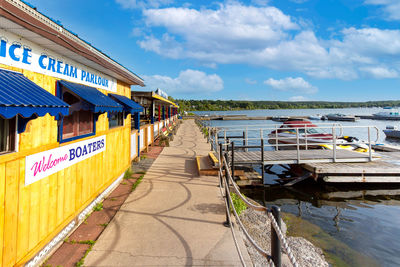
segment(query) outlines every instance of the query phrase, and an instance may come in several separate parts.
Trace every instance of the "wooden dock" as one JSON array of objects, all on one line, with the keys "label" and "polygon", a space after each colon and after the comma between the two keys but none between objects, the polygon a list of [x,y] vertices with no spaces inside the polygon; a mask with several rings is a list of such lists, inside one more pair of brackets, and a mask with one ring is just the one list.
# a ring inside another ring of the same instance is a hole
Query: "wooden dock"
[{"label": "wooden dock", "polygon": [[264,151],[264,162],[261,161],[261,151],[248,151],[250,152],[236,151],[234,153],[234,164],[258,164],[263,163],[264,165],[279,164],[293,164],[316,163],[350,162],[366,162],[370,161],[368,153],[361,153],[352,151],[344,150],[336,150],[336,158],[333,157],[333,150],[325,150],[312,149],[308,150],[290,150]]},{"label": "wooden dock", "polygon": [[321,179],[326,182],[337,183],[400,183],[400,152],[388,152],[386,153],[381,153],[381,158],[372,162],[358,163],[315,163],[317,162],[302,164],[303,168],[312,173],[315,180]]}]

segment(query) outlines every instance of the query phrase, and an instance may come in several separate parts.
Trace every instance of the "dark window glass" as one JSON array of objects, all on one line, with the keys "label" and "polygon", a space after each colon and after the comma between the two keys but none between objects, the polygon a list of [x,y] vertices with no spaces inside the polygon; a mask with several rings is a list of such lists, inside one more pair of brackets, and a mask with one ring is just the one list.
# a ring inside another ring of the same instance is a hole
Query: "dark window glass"
[{"label": "dark window glass", "polygon": [[15,118],[9,119],[4,119],[0,117],[0,154],[15,151],[15,147],[16,129],[16,120]]},{"label": "dark window glass", "polygon": [[63,94],[63,100],[70,105],[69,111],[69,115],[63,118],[62,139],[66,139],[79,136],[90,134],[94,132],[94,120],[93,113],[89,110],[84,110],[88,108],[88,103],[83,100],[77,96],[73,94],[66,90]]},{"label": "dark window glass", "polygon": [[109,127],[110,129],[116,127],[123,126],[123,113],[121,112],[117,112],[119,113],[111,113],[109,116]]}]

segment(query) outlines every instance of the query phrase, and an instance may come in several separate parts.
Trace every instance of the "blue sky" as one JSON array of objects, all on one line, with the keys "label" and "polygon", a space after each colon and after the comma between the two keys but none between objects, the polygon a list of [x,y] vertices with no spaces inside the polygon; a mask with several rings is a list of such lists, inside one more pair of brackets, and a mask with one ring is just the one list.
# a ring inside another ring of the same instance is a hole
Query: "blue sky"
[{"label": "blue sky", "polygon": [[354,101],[389,100],[400,99],[400,0],[268,0],[224,1],[124,0],[28,0],[42,13],[60,21],[67,28],[143,78],[147,86],[143,88],[133,86],[133,90],[152,90],[159,88],[176,98],[194,99],[275,100],[292,101],[299,100]]}]

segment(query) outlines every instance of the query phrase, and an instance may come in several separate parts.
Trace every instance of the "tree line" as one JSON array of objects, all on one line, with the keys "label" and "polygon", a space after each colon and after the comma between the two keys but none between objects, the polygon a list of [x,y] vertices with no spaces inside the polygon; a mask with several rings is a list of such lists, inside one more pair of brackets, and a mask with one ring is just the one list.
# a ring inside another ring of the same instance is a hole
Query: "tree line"
[{"label": "tree line", "polygon": [[176,102],[179,106],[181,111],[211,111],[234,110],[243,110],[266,109],[313,109],[336,108],[347,108],[370,107],[396,107],[400,106],[400,100],[379,101],[357,102],[341,102],[319,101],[300,101],[296,102],[288,101],[252,101],[230,100],[196,100],[172,99],[171,100]]}]

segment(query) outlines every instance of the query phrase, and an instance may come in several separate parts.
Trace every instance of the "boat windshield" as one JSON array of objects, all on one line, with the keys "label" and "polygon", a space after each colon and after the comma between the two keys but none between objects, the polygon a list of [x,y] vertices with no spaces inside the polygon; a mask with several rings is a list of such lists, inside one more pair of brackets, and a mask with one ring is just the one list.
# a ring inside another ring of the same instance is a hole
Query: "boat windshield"
[{"label": "boat windshield", "polygon": [[322,129],[316,128],[307,128],[307,133],[310,134],[325,134],[325,133]]}]

